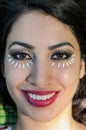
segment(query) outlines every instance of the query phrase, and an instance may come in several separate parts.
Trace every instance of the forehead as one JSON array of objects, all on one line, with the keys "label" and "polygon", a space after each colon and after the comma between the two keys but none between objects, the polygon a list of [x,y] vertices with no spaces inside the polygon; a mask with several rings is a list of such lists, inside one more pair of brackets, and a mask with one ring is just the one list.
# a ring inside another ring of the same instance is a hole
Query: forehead
[{"label": "forehead", "polygon": [[8,36],[7,42],[8,41],[9,41],[8,44],[9,44],[13,41],[20,41],[28,43],[29,42],[31,44],[38,44],[42,43],[44,45],[50,44],[51,45],[56,42],[59,43],[57,42],[69,41],[74,44],[76,45],[74,46],[78,46],[78,43],[74,35],[71,31],[69,27],[65,24],[64,24],[54,17],[49,15],[44,14],[37,11],[32,11],[34,12],[25,13],[27,14],[22,14],[13,25],[10,33]]}]

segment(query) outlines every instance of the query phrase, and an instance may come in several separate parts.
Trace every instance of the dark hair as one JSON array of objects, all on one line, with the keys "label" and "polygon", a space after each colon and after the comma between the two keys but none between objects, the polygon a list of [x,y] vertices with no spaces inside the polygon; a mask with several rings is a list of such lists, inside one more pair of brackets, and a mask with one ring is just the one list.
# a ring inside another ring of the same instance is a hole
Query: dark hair
[{"label": "dark hair", "polygon": [[[74,34],[75,35],[80,47],[81,54],[81,58],[83,58],[86,64],[86,36],[85,38],[86,33],[86,29],[85,25],[86,23],[86,19],[83,12],[84,12],[82,8],[72,0],[1,0],[0,3],[0,66],[0,94],[3,99],[4,104],[8,104],[15,107],[15,104],[11,98],[9,94],[6,86],[5,79],[3,76],[4,65],[3,61],[5,52],[7,36],[8,36],[9,32],[11,29],[11,27],[18,18],[21,15],[26,12],[28,12],[36,10],[46,14],[51,15],[55,17],[63,23],[64,23],[69,26],[71,30]],[[77,91],[73,99],[73,115],[74,119],[86,125],[86,74],[80,81]],[[85,67],[86,69],[86,66]]]}]

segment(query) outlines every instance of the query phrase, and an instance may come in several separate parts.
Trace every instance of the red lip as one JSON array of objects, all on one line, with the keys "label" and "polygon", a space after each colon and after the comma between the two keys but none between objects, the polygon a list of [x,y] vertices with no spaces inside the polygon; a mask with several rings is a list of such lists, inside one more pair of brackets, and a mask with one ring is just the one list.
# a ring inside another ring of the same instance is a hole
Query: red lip
[{"label": "red lip", "polygon": [[[32,105],[36,107],[47,107],[47,106],[52,104],[56,99],[58,96],[60,92],[60,90],[58,91],[35,91],[31,90],[29,91],[25,90],[21,90],[28,102]],[[55,93],[51,98],[44,100],[39,100],[31,98],[28,94],[29,93],[37,95],[42,96]]]}]

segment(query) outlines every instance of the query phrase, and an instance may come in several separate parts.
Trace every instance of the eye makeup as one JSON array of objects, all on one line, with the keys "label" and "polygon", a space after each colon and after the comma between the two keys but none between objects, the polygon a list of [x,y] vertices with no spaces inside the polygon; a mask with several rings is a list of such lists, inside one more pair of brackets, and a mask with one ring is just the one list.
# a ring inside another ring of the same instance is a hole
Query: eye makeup
[{"label": "eye makeup", "polygon": [[[22,49],[17,50],[13,49],[14,50],[9,51],[8,58],[8,62],[15,67],[20,68],[24,68],[29,67],[33,65],[33,58],[34,58],[32,53],[27,51],[21,50]],[[67,50],[69,51],[65,50],[59,50],[54,52],[53,52],[50,57],[51,66],[53,67],[56,66],[58,68],[64,68],[72,66],[75,62],[75,54],[71,51]]]},{"label": "eye makeup", "polygon": [[52,67],[57,66],[57,68],[63,68],[72,66],[75,62],[75,55],[68,52],[62,51],[63,52],[59,51],[61,52],[56,52],[53,54],[51,56],[52,64],[51,62]]},{"label": "eye makeup", "polygon": [[20,51],[13,51],[12,53],[11,51],[9,55],[8,53],[8,62],[15,67],[19,68],[23,68],[30,67],[32,65],[33,65],[32,59],[30,55],[28,53]]}]

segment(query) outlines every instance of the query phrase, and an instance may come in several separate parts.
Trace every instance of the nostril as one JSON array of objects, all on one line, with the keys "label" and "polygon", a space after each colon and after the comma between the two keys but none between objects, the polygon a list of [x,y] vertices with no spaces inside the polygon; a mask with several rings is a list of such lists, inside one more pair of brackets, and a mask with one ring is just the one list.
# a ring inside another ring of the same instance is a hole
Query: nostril
[{"label": "nostril", "polygon": [[32,85],[32,86],[36,86],[36,82],[34,77],[30,74],[30,76],[29,74],[26,78],[26,82]]},{"label": "nostril", "polygon": [[36,83],[31,82],[29,83],[33,86],[37,86]]},{"label": "nostril", "polygon": [[[42,64],[37,64],[37,66],[35,63],[35,66],[33,66],[29,74],[27,75],[26,80],[28,83],[34,86],[42,87],[47,86],[49,86],[51,83],[51,78],[53,81],[53,74],[49,67],[48,66],[41,63]],[[42,65],[42,68],[41,66]]]},{"label": "nostril", "polygon": [[35,77],[30,74],[27,78],[26,76],[26,82],[33,86],[37,86],[41,88],[45,87],[50,85],[52,83],[50,83],[52,78],[49,79],[49,77],[39,77],[37,76]]},{"label": "nostril", "polygon": [[31,74],[29,74],[26,78],[27,83],[28,82],[31,82]]}]

